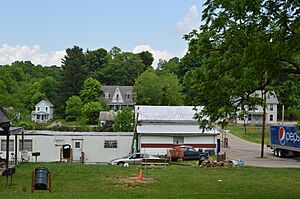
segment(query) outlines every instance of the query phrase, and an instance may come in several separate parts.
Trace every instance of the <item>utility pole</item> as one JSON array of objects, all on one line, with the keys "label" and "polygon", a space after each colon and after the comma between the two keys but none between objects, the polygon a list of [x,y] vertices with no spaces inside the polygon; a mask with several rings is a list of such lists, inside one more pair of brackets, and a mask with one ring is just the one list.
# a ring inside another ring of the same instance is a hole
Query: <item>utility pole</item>
[{"label": "utility pole", "polygon": [[286,106],[282,105],[282,126],[284,123],[284,117],[285,107]]},{"label": "utility pole", "polygon": [[265,157],[264,156],[264,136],[265,132],[266,118],[266,90],[264,90],[263,93],[263,102],[264,100],[263,107],[263,121],[262,130],[262,134],[261,149],[261,158]]}]

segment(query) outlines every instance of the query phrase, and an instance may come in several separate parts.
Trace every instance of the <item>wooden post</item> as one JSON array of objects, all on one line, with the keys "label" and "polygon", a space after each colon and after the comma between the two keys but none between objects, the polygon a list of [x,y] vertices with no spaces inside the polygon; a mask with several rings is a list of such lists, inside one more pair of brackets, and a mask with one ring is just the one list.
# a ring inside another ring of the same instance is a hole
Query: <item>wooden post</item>
[{"label": "wooden post", "polygon": [[7,130],[6,146],[6,169],[8,169],[9,163],[9,141],[10,143],[9,136],[9,130]]},{"label": "wooden post", "polygon": [[60,149],[60,162],[62,162],[62,146]]},{"label": "wooden post", "polygon": [[15,155],[14,153],[15,163],[14,161],[15,165],[17,165],[17,160],[18,154],[17,156],[18,152],[18,136],[16,133],[15,138]]},{"label": "wooden post", "polygon": [[22,152],[24,149],[24,131],[22,131],[22,134],[21,147]]},{"label": "wooden post", "polygon": [[284,117],[285,107],[286,106],[282,105],[282,126],[284,123]]},{"label": "wooden post", "polygon": [[48,189],[51,194],[52,190],[52,175],[50,171],[48,174],[48,182],[49,186],[48,184],[49,188]]},{"label": "wooden post", "polygon": [[266,89],[263,94],[263,98],[264,102],[263,107],[263,121],[262,132],[261,147],[261,158],[265,157],[264,156],[264,136],[265,132],[266,120],[266,91],[267,93]]},{"label": "wooden post", "polygon": [[34,171],[32,171],[32,179],[31,190],[32,194],[34,191],[34,187],[35,175]]}]

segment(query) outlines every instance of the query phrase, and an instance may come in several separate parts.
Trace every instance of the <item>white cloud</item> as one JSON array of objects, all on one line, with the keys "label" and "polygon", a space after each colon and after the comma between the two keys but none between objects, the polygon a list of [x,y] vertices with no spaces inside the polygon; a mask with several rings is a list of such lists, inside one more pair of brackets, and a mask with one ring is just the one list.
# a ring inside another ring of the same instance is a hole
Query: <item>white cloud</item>
[{"label": "white cloud", "polygon": [[144,44],[141,45],[135,46],[132,52],[135,53],[139,53],[143,51],[148,51],[153,54],[154,61],[152,65],[155,68],[157,68],[157,66],[159,59],[167,60],[167,61],[172,58],[176,56],[166,50],[160,51],[162,50],[157,50],[153,49],[150,45]]},{"label": "white cloud", "polygon": [[192,31],[193,29],[197,29],[200,25],[201,20],[200,20],[197,8],[198,7],[194,5],[190,7],[189,11],[186,16],[179,21],[178,21],[176,25],[177,31],[181,34],[186,34]]},{"label": "white cloud", "polygon": [[39,45],[29,46],[24,45],[20,45],[12,46],[7,44],[3,44],[0,48],[0,65],[9,64],[15,61],[31,61],[34,65],[40,64],[44,66],[48,66],[55,65],[60,66],[61,64],[61,60],[64,56],[66,54],[65,50],[59,51],[54,51],[46,53],[41,52],[41,49]]}]

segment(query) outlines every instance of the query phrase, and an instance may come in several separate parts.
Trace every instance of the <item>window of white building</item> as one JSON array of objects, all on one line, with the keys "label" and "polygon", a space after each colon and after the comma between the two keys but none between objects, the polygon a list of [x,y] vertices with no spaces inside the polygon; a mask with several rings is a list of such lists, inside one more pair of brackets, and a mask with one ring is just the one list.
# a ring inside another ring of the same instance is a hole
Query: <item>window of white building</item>
[{"label": "window of white building", "polygon": [[105,140],[104,144],[104,148],[117,148],[117,140]]},{"label": "window of white building", "polygon": [[273,119],[273,114],[270,114],[270,121],[273,121],[274,117]]},{"label": "window of white building", "polygon": [[180,145],[184,144],[184,137],[180,136],[175,136],[177,137],[173,137],[173,144],[177,144]]},{"label": "window of white building", "polygon": [[269,110],[272,111],[274,110],[273,105],[274,104],[270,104],[269,106]]},{"label": "window of white building", "polygon": [[[32,140],[26,139],[25,139],[24,141],[23,150],[31,151],[32,151],[32,145],[33,147]],[[19,140],[19,151],[21,151],[22,149],[22,140]]]},{"label": "window of white building", "polygon": [[[1,151],[6,151],[6,140],[1,140]],[[14,140],[9,140],[9,151],[14,151]]]}]

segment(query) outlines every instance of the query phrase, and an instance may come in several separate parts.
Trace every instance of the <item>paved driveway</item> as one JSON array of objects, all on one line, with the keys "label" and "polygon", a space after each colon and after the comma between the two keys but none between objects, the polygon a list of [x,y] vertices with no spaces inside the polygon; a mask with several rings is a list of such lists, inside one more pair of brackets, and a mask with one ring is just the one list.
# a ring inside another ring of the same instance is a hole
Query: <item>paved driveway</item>
[{"label": "paved driveway", "polygon": [[300,168],[300,159],[299,157],[295,158],[283,158],[275,157],[273,154],[272,150],[265,145],[264,152],[265,150],[264,157],[265,158],[260,158],[261,150],[261,145],[243,140],[239,138],[228,133],[227,135],[228,139],[228,143],[229,147],[227,148],[221,148],[223,149],[221,150],[226,152],[227,159],[241,159],[245,161],[245,165],[250,166],[270,167],[289,168]]}]

